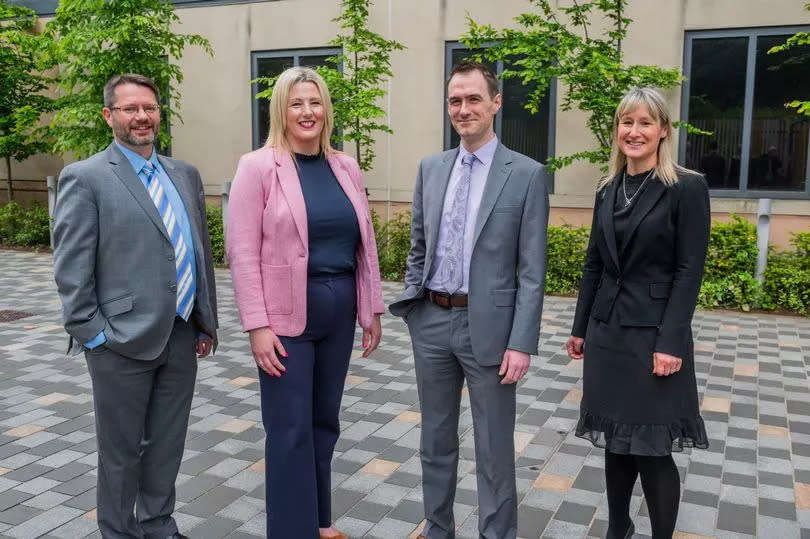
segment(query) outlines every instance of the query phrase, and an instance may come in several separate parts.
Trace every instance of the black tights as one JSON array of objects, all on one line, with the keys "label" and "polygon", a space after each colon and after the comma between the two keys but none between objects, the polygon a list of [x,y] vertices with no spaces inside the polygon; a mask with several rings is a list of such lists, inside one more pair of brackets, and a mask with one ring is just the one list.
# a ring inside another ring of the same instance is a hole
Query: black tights
[{"label": "black tights", "polygon": [[605,450],[605,466],[609,516],[607,539],[623,539],[630,525],[629,506],[636,478],[640,475],[651,523],[653,539],[671,539],[674,532],[678,510],[680,494],[680,480],[679,473],[671,455],[662,457],[626,455],[613,453]]}]

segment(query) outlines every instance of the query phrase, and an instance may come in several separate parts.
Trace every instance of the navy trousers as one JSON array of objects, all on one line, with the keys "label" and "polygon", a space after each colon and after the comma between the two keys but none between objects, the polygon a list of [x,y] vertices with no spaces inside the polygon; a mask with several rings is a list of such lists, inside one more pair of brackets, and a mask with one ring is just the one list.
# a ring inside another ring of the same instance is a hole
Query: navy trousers
[{"label": "navy trousers", "polygon": [[263,423],[267,434],[265,450],[267,537],[273,539],[319,539],[318,528],[331,526],[331,463],[334,447],[340,432],[339,414],[342,395],[353,344],[356,321],[356,298],[354,273],[331,276],[309,277],[307,289],[307,325],[302,335],[295,337],[279,337],[289,357],[280,358],[287,370],[278,379],[259,369]]}]

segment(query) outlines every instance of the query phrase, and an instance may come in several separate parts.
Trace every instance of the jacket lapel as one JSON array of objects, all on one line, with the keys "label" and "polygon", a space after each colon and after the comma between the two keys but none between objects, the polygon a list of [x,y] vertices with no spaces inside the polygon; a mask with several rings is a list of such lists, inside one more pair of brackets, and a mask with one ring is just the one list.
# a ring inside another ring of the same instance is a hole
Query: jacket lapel
[{"label": "jacket lapel", "polygon": [[[327,156],[327,160],[344,193],[347,197],[352,205],[357,217],[361,239],[364,246],[367,242],[367,228],[363,222],[366,218],[365,206],[360,198],[361,194],[349,174],[344,168],[335,154],[331,154]],[[361,196],[365,196],[364,192]]]},{"label": "jacket lapel", "polygon": [[429,272],[432,259],[435,252],[447,189],[454,164],[458,155],[458,148],[456,151],[447,153],[437,169],[433,172],[426,171],[423,179],[423,208],[425,228],[429,233],[425,240],[426,251],[425,270],[425,279]]},{"label": "jacket lapel", "polygon": [[501,192],[511,172],[511,167],[507,166],[512,162],[510,151],[501,144],[499,142],[492,161],[483,192],[475,225],[472,245],[475,246],[483,228],[492,211]]},{"label": "jacket lapel", "polygon": [[285,151],[274,150],[274,156],[277,165],[276,170],[279,184],[290,207],[293,218],[300,237],[304,245],[307,245],[308,239],[308,232],[306,207],[296,165],[290,153]]},{"label": "jacket lapel", "polygon": [[[191,181],[177,168],[171,160],[165,157],[158,155],[158,159],[178,193],[184,206],[185,211],[188,217],[194,245],[193,246],[196,253],[202,253],[202,245],[200,237],[201,221],[197,207],[197,194],[193,192]],[[175,208],[175,212],[179,211]]]},{"label": "jacket lapel", "polygon": [[150,219],[168,241],[171,242],[161,217],[154,203],[148,193],[143,183],[133,169],[130,163],[123,154],[115,145],[115,143],[111,143],[106,152],[108,160],[114,173],[129,191]]},{"label": "jacket lapel", "polygon": [[611,258],[617,270],[620,269],[616,240],[614,224],[614,209],[619,181],[618,176],[605,188],[604,197],[599,212],[599,223],[604,234],[604,238],[606,242]]},{"label": "jacket lapel", "polygon": [[624,235],[623,246],[620,255],[625,251],[641,221],[653,208],[666,190],[666,186],[654,176],[644,190],[638,194],[637,206],[633,211],[631,215],[627,230]]}]

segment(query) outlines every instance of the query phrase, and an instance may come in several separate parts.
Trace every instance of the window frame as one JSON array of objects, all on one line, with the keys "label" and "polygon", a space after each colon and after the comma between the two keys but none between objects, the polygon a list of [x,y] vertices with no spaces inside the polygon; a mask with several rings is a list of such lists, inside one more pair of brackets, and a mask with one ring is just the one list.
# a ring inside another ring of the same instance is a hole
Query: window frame
[{"label": "window frame", "polygon": [[[337,56],[343,51],[337,47],[317,47],[315,48],[302,48],[264,51],[251,51],[251,80],[258,78],[258,63],[260,59],[269,58],[280,58],[293,57],[293,66],[300,66],[300,58],[303,56]],[[258,122],[259,110],[259,102],[256,96],[258,92],[258,83],[252,82],[250,86],[251,90],[251,101],[252,145],[253,150],[258,149],[262,143],[259,139],[260,126]]]},{"label": "window frame", "polygon": [[[451,140],[453,129],[446,107],[447,97],[447,87],[446,80],[453,67],[452,60],[454,50],[465,50],[469,49],[464,43],[457,41],[445,41],[445,61],[444,76],[442,81],[444,98],[443,105],[444,126],[443,133],[443,146],[444,150],[452,149]],[[549,101],[548,134],[548,156],[552,158],[555,154],[556,130],[556,115],[557,89],[556,80],[552,80],[549,86],[547,97]],[[496,115],[494,129],[497,137],[502,143],[502,122],[503,114],[500,112]],[[500,76],[504,68],[503,60],[497,60],[496,65],[496,75],[498,79],[499,92],[503,92],[503,82]],[[547,169],[548,183],[547,187],[549,194],[554,194],[555,174]],[[491,47],[492,43],[483,43],[481,48]],[[527,109],[526,113],[533,117]]]},{"label": "window frame", "polygon": [[[798,32],[810,32],[810,26],[802,25],[786,26],[686,31],[684,41],[683,72],[685,78],[682,84],[681,99],[681,118],[687,122],[689,117],[689,101],[691,94],[691,77],[693,44],[696,39],[729,38],[741,37],[748,38],[746,66],[744,106],[741,144],[739,189],[710,189],[710,196],[718,198],[764,198],[794,200],[803,200],[810,199],[810,137],[808,137],[808,156],[805,173],[805,191],[783,191],[748,188],[749,174],[751,134],[753,127],[754,88],[755,82],[757,43],[758,38],[779,35],[792,35]],[[678,162],[684,164],[686,155],[687,129],[679,129]]]}]

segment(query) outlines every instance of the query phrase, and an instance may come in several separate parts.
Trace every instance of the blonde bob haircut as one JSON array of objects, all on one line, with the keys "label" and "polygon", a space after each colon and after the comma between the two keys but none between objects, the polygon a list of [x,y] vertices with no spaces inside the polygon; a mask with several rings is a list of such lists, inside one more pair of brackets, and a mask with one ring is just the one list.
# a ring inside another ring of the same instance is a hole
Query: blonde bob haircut
[{"label": "blonde bob haircut", "polygon": [[608,172],[598,183],[597,190],[601,190],[612,182],[623,171],[627,164],[627,158],[619,148],[617,138],[617,132],[621,117],[641,106],[646,107],[652,119],[658,122],[665,130],[666,134],[660,141],[657,151],[657,162],[654,172],[655,176],[663,183],[669,187],[678,182],[678,173],[697,173],[678,165],[674,158],[673,137],[673,125],[663,97],[657,90],[647,87],[631,89],[621,100],[615,112],[612,130],[612,141]]},{"label": "blonde bob haircut", "polygon": [[330,144],[334,123],[333,108],[329,91],[322,77],[315,70],[305,67],[293,67],[287,69],[277,78],[272,92],[270,106],[270,124],[269,135],[265,146],[285,150],[293,154],[291,145],[287,137],[287,112],[289,96],[292,89],[296,84],[310,82],[315,84],[321,96],[324,112],[324,124],[320,137],[320,152],[327,154],[334,152]]}]

